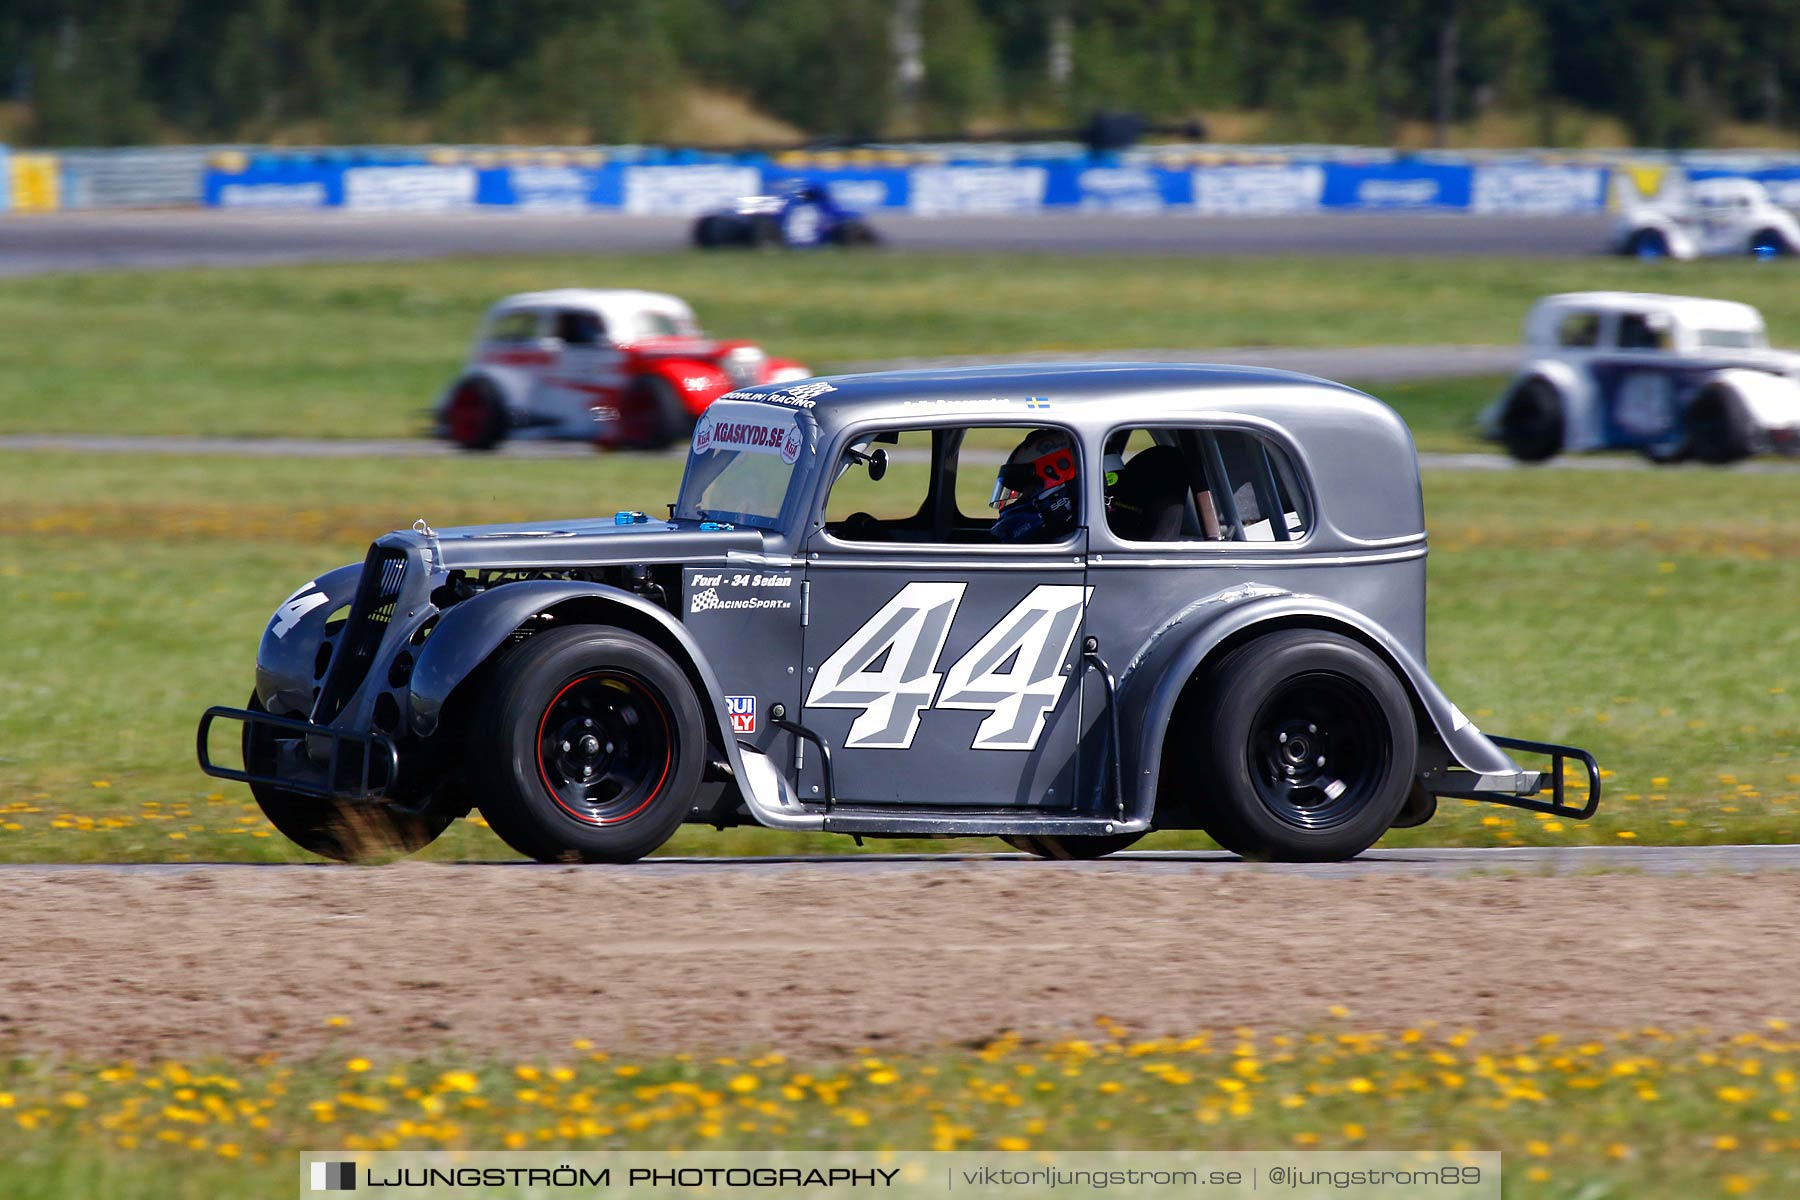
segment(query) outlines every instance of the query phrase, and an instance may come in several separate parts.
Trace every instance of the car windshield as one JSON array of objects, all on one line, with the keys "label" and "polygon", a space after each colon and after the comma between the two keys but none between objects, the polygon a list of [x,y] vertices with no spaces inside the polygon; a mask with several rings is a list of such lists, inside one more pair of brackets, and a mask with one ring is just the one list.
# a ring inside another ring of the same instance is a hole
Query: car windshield
[{"label": "car windshield", "polygon": [[1697,332],[1697,341],[1700,346],[1718,348],[1751,349],[1765,348],[1767,344],[1766,335],[1760,331],[1741,329],[1702,329]]},{"label": "car windshield", "polygon": [[680,518],[721,521],[772,529],[779,527],[781,512],[798,463],[812,448],[811,421],[800,413],[765,404],[721,401],[708,408],[697,423],[675,513]]}]

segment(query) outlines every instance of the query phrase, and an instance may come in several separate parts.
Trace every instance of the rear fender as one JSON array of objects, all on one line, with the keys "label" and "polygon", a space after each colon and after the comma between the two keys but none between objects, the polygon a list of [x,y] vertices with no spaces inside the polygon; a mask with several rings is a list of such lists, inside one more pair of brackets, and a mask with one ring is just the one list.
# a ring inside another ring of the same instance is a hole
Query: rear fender
[{"label": "rear fender", "polygon": [[1252,584],[1232,588],[1196,602],[1152,637],[1121,675],[1119,689],[1126,727],[1141,731],[1125,748],[1126,777],[1136,781],[1130,815],[1136,818],[1150,817],[1155,805],[1165,738],[1181,696],[1194,679],[1224,654],[1253,636],[1301,626],[1339,633],[1363,643],[1385,660],[1407,688],[1420,719],[1420,770],[1452,763],[1479,774],[1516,774],[1519,768],[1448,699],[1409,650],[1386,629],[1353,610],[1323,598]]}]

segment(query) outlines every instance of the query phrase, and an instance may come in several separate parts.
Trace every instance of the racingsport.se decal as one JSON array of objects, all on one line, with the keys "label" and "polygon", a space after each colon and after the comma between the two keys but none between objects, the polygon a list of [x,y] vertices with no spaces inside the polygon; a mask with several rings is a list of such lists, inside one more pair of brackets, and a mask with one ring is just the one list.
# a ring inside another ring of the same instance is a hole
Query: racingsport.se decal
[{"label": "racingsport.se decal", "polygon": [[971,748],[989,750],[1033,750],[1067,682],[1062,667],[1080,625],[1081,613],[1092,589],[1081,585],[1038,585],[943,673],[935,670],[967,584],[914,582],[905,586],[820,666],[806,702],[809,707],[863,710],[852,722],[843,747],[904,749],[910,746],[926,708],[988,711],[977,730]]}]

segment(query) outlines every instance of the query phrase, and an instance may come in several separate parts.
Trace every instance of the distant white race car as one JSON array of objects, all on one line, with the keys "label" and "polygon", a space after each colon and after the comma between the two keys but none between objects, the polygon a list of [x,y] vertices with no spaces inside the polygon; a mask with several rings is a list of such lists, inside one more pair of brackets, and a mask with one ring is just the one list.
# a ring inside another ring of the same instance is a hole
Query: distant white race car
[{"label": "distant white race car", "polygon": [[1481,415],[1482,431],[1522,461],[1540,461],[1559,453],[1632,448],[1661,463],[1687,459],[1724,464],[1760,452],[1800,452],[1800,354],[1769,349],[1763,318],[1753,306],[1729,301],[1626,292],[1587,292],[1547,296],[1535,304],[1525,320],[1526,360],[1500,397]]},{"label": "distant white race car", "polygon": [[793,360],[772,357],[751,341],[711,338],[701,331],[688,304],[674,296],[634,289],[564,289],[511,295],[493,306],[484,319],[467,364],[441,396],[434,414],[437,435],[472,450],[489,450],[504,440],[542,438],[589,441],[608,447],[659,448],[687,438],[701,412],[715,399],[735,388],[804,379],[810,370]]},{"label": "distant white race car", "polygon": [[1773,203],[1760,183],[1744,178],[1717,178],[1698,181],[1676,191],[1671,198],[1652,201],[1638,200],[1627,207],[1617,229],[1612,249],[1619,254],[1649,259],[1747,255],[1758,258],[1772,258],[1800,253],[1800,225],[1789,211]]}]

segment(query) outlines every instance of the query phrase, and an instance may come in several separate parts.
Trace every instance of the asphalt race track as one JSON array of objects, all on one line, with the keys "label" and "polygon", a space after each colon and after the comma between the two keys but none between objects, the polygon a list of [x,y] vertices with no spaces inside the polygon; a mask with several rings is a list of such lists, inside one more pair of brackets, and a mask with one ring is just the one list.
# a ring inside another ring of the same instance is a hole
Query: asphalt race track
[{"label": "asphalt race track", "polygon": [[[401,260],[487,254],[549,254],[665,251],[686,247],[690,222],[686,218],[564,213],[365,214],[330,211],[282,213],[217,210],[144,210],[0,216],[0,276],[120,269],[147,269],[352,260]],[[1486,217],[1408,213],[1347,213],[1276,217],[1169,215],[1048,214],[940,217],[879,216],[876,221],[889,246],[900,249],[994,253],[1136,253],[1148,255],[1347,255],[1466,256],[1594,255],[1605,250],[1612,217]]]},{"label": "asphalt race track", "polygon": [[[1747,874],[1774,871],[1800,871],[1800,844],[1769,845],[1520,847],[1373,849],[1353,860],[1331,863],[1254,863],[1221,851],[1126,851],[1100,860],[1051,863],[1022,853],[885,854],[873,851],[828,855],[733,857],[654,857],[626,866],[583,866],[580,871],[658,876],[697,876],[796,869],[848,876],[891,871],[926,872],[978,867],[1007,870],[1097,871],[1122,869],[1212,877],[1237,877],[1247,874],[1332,878],[1411,876],[1445,878],[1499,874],[1542,876],[1625,872],[1648,875]],[[217,872],[262,874],[271,872],[354,873],[365,869],[320,861],[303,863],[134,863],[0,864],[0,879],[92,871],[124,875],[176,875]],[[567,865],[501,861],[465,864],[510,871],[559,872],[571,869]]]}]

